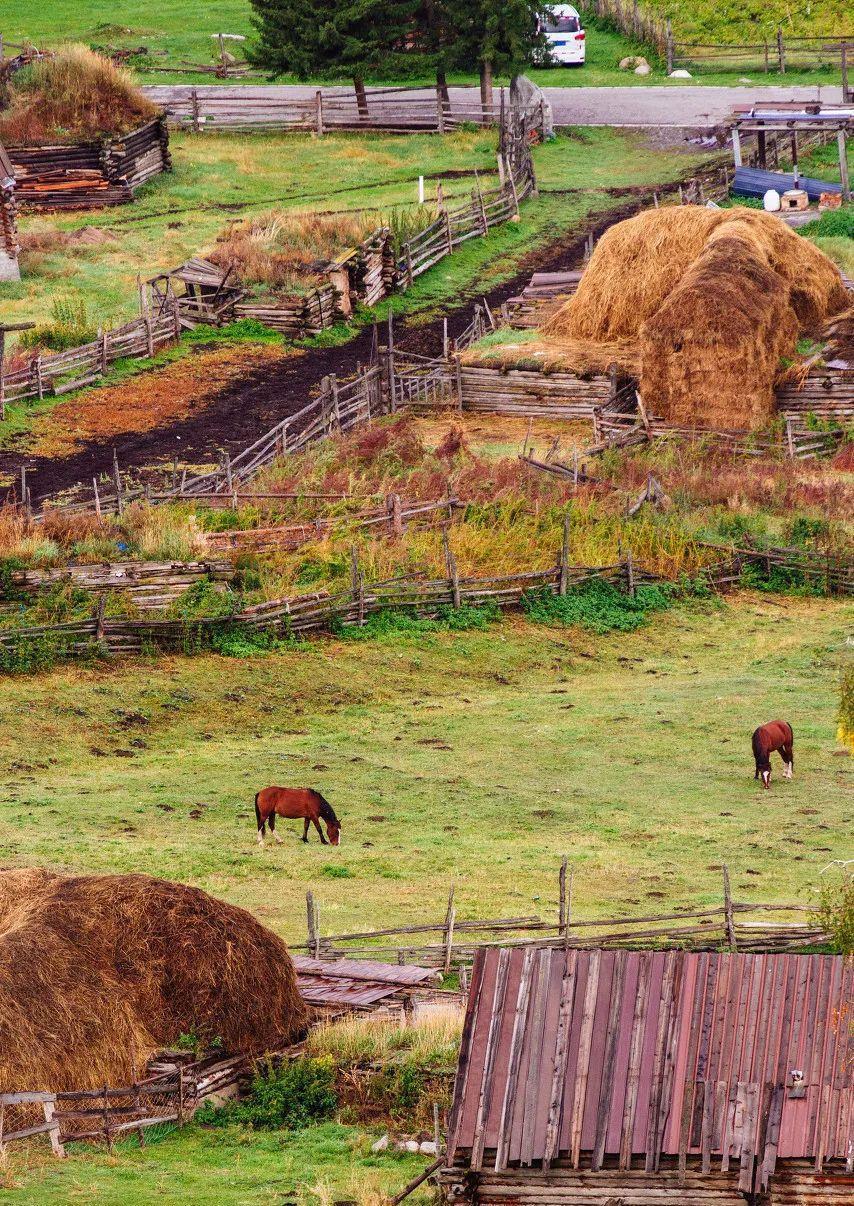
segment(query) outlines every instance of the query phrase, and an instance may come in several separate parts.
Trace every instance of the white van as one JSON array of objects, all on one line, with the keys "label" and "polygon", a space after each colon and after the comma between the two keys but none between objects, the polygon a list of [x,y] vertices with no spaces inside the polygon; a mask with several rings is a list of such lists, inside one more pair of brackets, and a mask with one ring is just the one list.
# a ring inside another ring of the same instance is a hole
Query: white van
[{"label": "white van", "polygon": [[585,61],[586,37],[578,11],[572,5],[549,5],[549,16],[540,23],[540,28],[545,37],[552,60],[560,65],[583,65]]}]

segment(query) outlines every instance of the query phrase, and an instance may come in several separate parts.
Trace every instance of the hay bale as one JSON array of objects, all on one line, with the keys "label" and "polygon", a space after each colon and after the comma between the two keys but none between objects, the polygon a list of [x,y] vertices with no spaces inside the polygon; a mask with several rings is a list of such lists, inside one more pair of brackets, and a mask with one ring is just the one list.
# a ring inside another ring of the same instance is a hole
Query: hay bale
[{"label": "hay bale", "polygon": [[791,285],[793,305],[804,329],[811,329],[848,304],[839,271],[829,258],[774,215],[743,207],[724,210],[693,206],[676,206],[650,210],[612,226],[599,241],[574,295],[553,314],[542,330],[548,335],[608,341],[637,338],[644,322],[652,316],[676,287],[712,237],[736,235],[755,247],[768,265]]},{"label": "hay bale", "polygon": [[225,1052],[255,1054],[294,1041],[305,1032],[306,1012],[285,943],[243,910],[215,899],[198,889],[141,875],[63,877],[39,870],[0,872],[0,1091],[88,1088],[127,1083],[142,1072],[151,1053],[192,1029],[205,1039],[219,1038]]},{"label": "hay bale", "polygon": [[653,316],[645,322],[640,332],[641,394],[658,416],[674,424],[724,430],[744,430],[764,426],[774,415],[774,384],[781,357],[793,353],[800,328],[791,304],[788,283],[767,265],[755,247],[739,237],[718,237],[710,241],[685,276]]},{"label": "hay bale", "polygon": [[773,392],[782,357],[793,355],[799,332],[817,332],[830,316],[843,312],[849,301],[840,273],[831,260],[774,215],[742,207],[725,210],[688,206],[650,210],[611,228],[599,242],[575,294],[543,326],[544,336],[557,347],[572,341],[594,341],[602,345],[637,341],[640,364],[640,389],[648,409],[665,420],[710,428],[742,429],[764,424],[774,413]]}]

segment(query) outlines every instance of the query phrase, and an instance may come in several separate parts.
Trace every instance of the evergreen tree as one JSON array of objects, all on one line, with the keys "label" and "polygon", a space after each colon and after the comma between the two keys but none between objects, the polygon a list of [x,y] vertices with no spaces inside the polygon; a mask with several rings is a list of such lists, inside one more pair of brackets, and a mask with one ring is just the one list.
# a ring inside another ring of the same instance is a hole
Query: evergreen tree
[{"label": "evergreen tree", "polygon": [[289,72],[301,79],[349,76],[353,81],[360,113],[367,114],[368,107],[364,81],[367,76],[380,74],[389,77],[411,70],[412,62],[406,48],[414,29],[420,0],[251,0],[254,11],[252,22],[259,36],[247,53],[251,62],[269,71],[275,77]]},{"label": "evergreen tree", "polygon": [[495,73],[516,75],[531,63],[536,50],[545,46],[545,38],[538,32],[537,22],[547,14],[550,6],[543,0],[436,0],[443,10],[446,30],[451,34],[450,56],[453,66],[479,72],[482,105],[487,113],[492,105],[493,77]]}]

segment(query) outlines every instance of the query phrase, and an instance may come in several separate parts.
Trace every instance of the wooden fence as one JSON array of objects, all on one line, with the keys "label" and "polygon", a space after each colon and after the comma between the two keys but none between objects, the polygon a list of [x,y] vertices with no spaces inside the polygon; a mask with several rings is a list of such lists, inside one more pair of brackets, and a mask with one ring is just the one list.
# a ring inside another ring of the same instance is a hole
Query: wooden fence
[{"label": "wooden fence", "polygon": [[390,958],[430,966],[466,968],[479,947],[529,945],[580,948],[649,948],[728,949],[732,951],[795,951],[827,943],[828,936],[806,906],[794,904],[769,904],[738,902],[732,897],[728,867],[722,866],[723,889],[721,903],[703,908],[669,908],[666,912],[630,917],[580,919],[573,914],[574,875],[564,857],[558,874],[556,913],[551,921],[536,915],[477,919],[460,918],[452,885],[443,915],[425,923],[402,926],[393,925],[366,932],[321,934],[319,908],[312,892],[307,914],[308,930],[306,945],[292,948],[325,958]]},{"label": "wooden fence", "polygon": [[[473,89],[471,100],[447,99],[426,89],[370,89],[363,107],[352,90],[318,89],[309,99],[296,99],[285,90],[268,85],[176,85],[149,85],[143,89],[152,101],[164,106],[168,121],[174,126],[196,132],[282,130],[309,131],[319,135],[335,131],[379,131],[389,133],[429,132],[443,134],[470,125],[495,125],[501,118],[501,99],[483,105]],[[542,113],[538,105],[531,115],[542,130]]]},{"label": "wooden fence", "polygon": [[120,359],[150,357],[158,350],[176,341],[180,336],[180,319],[176,310],[155,317],[148,311],[142,316],[112,330],[103,330],[95,340],[75,348],[52,354],[35,355],[25,367],[6,372],[0,360],[0,418],[5,417],[5,404],[31,398],[41,399],[47,394],[60,395],[94,383],[106,374],[110,365]]},{"label": "wooden fence", "polygon": [[[74,564],[45,570],[35,569],[13,570],[9,576],[8,594],[18,599],[21,595],[33,596],[46,589],[65,583],[99,595],[120,593],[128,597],[134,608],[141,610],[158,610],[169,606],[191,586],[198,582],[227,583],[235,576],[232,562],[219,560],[183,563],[131,561],[93,564]],[[7,591],[0,585],[0,602],[7,596]]]},{"label": "wooden fence", "polygon": [[66,1143],[81,1141],[103,1142],[110,1150],[117,1141],[135,1135],[142,1147],[145,1142],[145,1135],[152,1128],[174,1128],[190,1120],[198,1107],[207,1097],[235,1085],[249,1070],[250,1060],[245,1056],[195,1058],[189,1053],[175,1052],[151,1062],[148,1076],[130,1085],[54,1092],[0,1092],[0,1154],[6,1145],[43,1134],[48,1135],[55,1156],[64,1156]]}]

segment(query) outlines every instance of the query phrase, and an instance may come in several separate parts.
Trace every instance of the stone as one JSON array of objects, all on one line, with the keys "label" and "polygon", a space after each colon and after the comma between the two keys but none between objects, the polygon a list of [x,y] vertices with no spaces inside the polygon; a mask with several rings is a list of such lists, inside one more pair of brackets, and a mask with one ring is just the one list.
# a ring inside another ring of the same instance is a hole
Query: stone
[{"label": "stone", "polygon": [[693,77],[691,73],[686,69],[676,69],[671,71],[668,78],[675,79],[692,79]]},{"label": "stone", "polygon": [[417,1153],[419,1150],[419,1145],[418,1141],[414,1140],[407,1140],[404,1145],[406,1151],[412,1153]]},{"label": "stone", "polygon": [[420,1143],[419,1147],[419,1151],[424,1154],[431,1155],[438,1155],[435,1141],[431,1140],[425,1140]]},{"label": "stone", "polygon": [[645,61],[644,61],[634,68],[634,73],[640,76],[649,76],[652,72],[652,67]]},{"label": "stone", "polygon": [[371,1149],[372,1152],[377,1153],[384,1151],[389,1147],[389,1138],[388,1134],[385,1134],[372,1144]]}]

